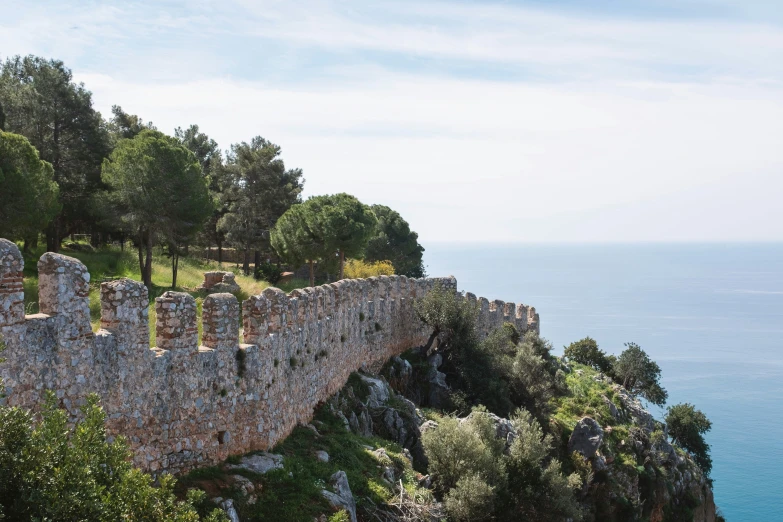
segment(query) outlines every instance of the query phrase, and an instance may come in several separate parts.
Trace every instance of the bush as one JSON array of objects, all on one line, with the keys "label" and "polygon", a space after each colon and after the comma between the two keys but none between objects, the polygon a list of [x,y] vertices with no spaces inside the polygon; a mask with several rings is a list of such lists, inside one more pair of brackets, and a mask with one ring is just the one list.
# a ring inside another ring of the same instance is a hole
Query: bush
[{"label": "bush", "polygon": [[463,477],[472,476],[491,484],[505,477],[503,462],[498,459],[492,442],[483,440],[472,423],[460,423],[457,419],[446,417],[439,422],[438,427],[425,431],[422,435],[422,441],[429,463],[429,471],[434,477],[437,490],[443,493],[452,490]]},{"label": "bush", "polygon": [[[69,429],[66,411],[57,408],[54,395],[49,393],[41,409],[41,421],[34,422],[31,414],[18,408],[0,407],[0,519],[15,520],[131,520],[187,522],[200,520],[197,508],[206,498],[203,492],[191,490],[186,501],[177,501],[173,493],[175,480],[169,475],[160,476],[160,487],[153,487],[151,476],[131,467],[130,452],[122,437],[107,444],[104,424],[105,416],[95,396],[91,396],[83,409],[84,419]],[[228,520],[221,510],[216,509],[203,519],[213,522]]]},{"label": "bush", "polygon": [[382,261],[370,262],[354,259],[347,259],[344,268],[344,278],[366,278],[383,275],[395,275],[394,268],[390,261]]},{"label": "bush", "polygon": [[542,415],[548,411],[550,400],[558,394],[564,384],[562,375],[558,378],[556,361],[549,353],[551,345],[533,332],[528,332],[519,346],[511,368],[511,387],[515,396],[514,403],[522,405]]},{"label": "bush", "polygon": [[272,285],[274,285],[278,283],[282,277],[282,270],[275,264],[265,262],[258,265],[255,271],[254,276],[256,280],[262,280],[266,281]]},{"label": "bush", "polygon": [[492,518],[495,489],[478,475],[472,474],[458,480],[456,487],[446,494],[444,500],[445,508],[450,518],[456,521],[476,521],[487,520]]}]

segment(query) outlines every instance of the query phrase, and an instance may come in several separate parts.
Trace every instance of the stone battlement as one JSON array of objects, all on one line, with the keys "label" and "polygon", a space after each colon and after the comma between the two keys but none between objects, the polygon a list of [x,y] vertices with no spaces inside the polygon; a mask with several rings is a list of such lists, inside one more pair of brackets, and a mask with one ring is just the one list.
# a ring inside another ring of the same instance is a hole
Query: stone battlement
[{"label": "stone battlement", "polygon": [[[188,294],[168,291],[155,300],[155,348],[149,348],[148,290],[139,282],[125,279],[101,283],[101,328],[93,334],[89,312],[89,273],[81,261],[49,252],[39,259],[39,314],[25,315],[22,279],[23,259],[15,244],[0,238],[0,336],[7,347],[0,372],[6,387],[6,403],[33,409],[41,402],[45,390],[52,390],[72,416],[78,416],[88,394],[97,393],[106,412],[108,433],[125,435],[133,449],[135,464],[145,470],[177,472],[223,460],[230,455],[269,448],[287,436],[297,424],[308,422],[316,405],[341,389],[352,371],[378,368],[391,357],[426,342],[430,330],[417,319],[412,303],[439,285],[457,291],[454,277],[413,279],[402,276],[383,276],[360,280],[348,280],[286,293],[271,287],[241,303],[242,333],[240,337],[240,302],[230,293],[213,293],[202,303],[202,335],[199,343],[196,300]],[[465,295],[479,306],[478,328],[485,334],[506,322],[513,322],[520,331],[538,330],[538,316],[531,307]]]}]

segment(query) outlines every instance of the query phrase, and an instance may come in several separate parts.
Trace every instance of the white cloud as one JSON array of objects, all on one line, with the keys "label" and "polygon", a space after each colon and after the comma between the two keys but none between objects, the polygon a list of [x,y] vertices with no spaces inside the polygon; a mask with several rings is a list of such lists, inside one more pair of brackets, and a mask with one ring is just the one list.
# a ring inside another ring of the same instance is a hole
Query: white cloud
[{"label": "white cloud", "polygon": [[[381,15],[354,4],[279,3],[258,8],[250,2],[206,14],[196,5],[184,24],[165,6],[140,18],[143,9],[121,6],[98,11],[99,28],[75,38],[52,28],[68,64],[93,92],[98,109],[106,113],[113,103],[153,121],[164,132],[196,122],[224,147],[260,134],[282,146],[286,164],[304,168],[307,194],[351,192],[367,202],[387,203],[404,214],[424,240],[547,241],[783,239],[783,210],[776,199],[783,189],[783,160],[778,151],[783,138],[782,56],[783,30],[769,25],[707,21],[642,21],[517,8],[419,3],[387,6]],[[259,51],[239,61],[248,71],[269,66],[265,49],[270,41],[290,54],[295,83],[270,74],[260,81],[223,65],[231,57],[205,51],[229,34],[247,37]],[[0,30],[0,50],[56,54],[44,29],[58,25],[39,11],[41,22],[24,21],[15,27],[36,27],[41,38],[26,37],[12,46]],[[454,61],[473,68],[477,62],[502,64],[507,77],[496,80],[450,71]],[[374,50],[433,60],[433,70],[412,72],[392,59],[364,54]],[[329,66],[326,80],[296,62],[303,51],[318,53]],[[91,24],[89,12],[59,11],[57,22]],[[155,52],[155,35],[166,34],[165,52]],[[92,52],[116,57],[116,61],[86,60]],[[139,52],[122,55],[129,38]],[[535,81],[521,79],[523,71],[536,71]],[[127,26],[140,30],[133,36],[122,30],[131,11]]]}]

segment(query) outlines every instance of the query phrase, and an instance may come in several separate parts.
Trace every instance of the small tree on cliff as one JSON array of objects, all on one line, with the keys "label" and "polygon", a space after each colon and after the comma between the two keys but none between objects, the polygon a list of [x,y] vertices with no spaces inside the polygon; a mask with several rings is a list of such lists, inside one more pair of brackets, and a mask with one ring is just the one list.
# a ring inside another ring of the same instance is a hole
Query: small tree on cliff
[{"label": "small tree on cliff", "polygon": [[[104,161],[102,172],[104,182],[110,187],[107,198],[111,204],[110,212],[120,225],[137,238],[139,264],[144,284],[151,287],[152,247],[158,239],[180,244],[192,238],[212,212],[212,206],[207,187],[201,168],[194,155],[175,139],[153,130],[144,130],[133,138],[121,140],[108,159]],[[176,263],[172,269],[176,275]]]},{"label": "small tree on cliff", "polygon": [[626,349],[621,353],[613,367],[616,381],[621,384],[630,392],[644,398],[653,404],[662,405],[666,402],[668,395],[667,391],[660,386],[661,369],[636,343],[625,343]]},{"label": "small tree on cliff", "polygon": [[0,236],[12,239],[27,239],[36,236],[52,220],[59,210],[58,197],[58,186],[53,180],[53,170],[50,163],[40,160],[37,151],[24,136],[0,131],[0,211]]},{"label": "small tree on cliff", "polygon": [[696,462],[707,475],[711,472],[712,462],[709,452],[711,448],[702,435],[711,429],[711,423],[704,413],[697,409],[692,404],[684,403],[668,407],[665,421],[668,432],[674,441],[692,454]]}]

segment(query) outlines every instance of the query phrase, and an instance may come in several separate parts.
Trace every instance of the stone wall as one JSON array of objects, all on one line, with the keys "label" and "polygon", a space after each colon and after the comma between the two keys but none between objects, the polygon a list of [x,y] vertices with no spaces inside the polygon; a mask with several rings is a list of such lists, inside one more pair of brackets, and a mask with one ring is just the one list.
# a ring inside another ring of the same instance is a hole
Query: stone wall
[{"label": "stone wall", "polygon": [[[457,290],[455,278],[410,279],[403,276],[384,276],[362,280],[348,280],[286,293],[271,287],[241,303],[244,343],[240,343],[240,304],[232,294],[218,293],[207,296],[202,304],[202,340],[198,341],[196,301],[188,294],[168,291],[156,300],[156,347],[149,348],[148,292],[141,283],[126,279],[101,283],[101,328],[93,334],[89,314],[89,272],[77,259],[46,252],[38,262],[40,314],[24,315],[22,280],[23,259],[16,245],[0,238],[0,334],[7,348],[0,369],[6,388],[6,403],[35,409],[46,390],[51,390],[74,418],[78,416],[88,394],[97,393],[106,412],[108,432],[126,436],[134,452],[135,465],[152,472],[176,472],[225,459],[229,455],[269,448],[289,434],[297,424],[308,422],[316,405],[341,389],[352,371],[378,367],[392,356],[426,342],[429,331],[415,316],[412,303],[438,284]],[[533,308],[480,298],[479,328],[485,333],[509,320],[521,330],[538,329],[538,317]]]}]

